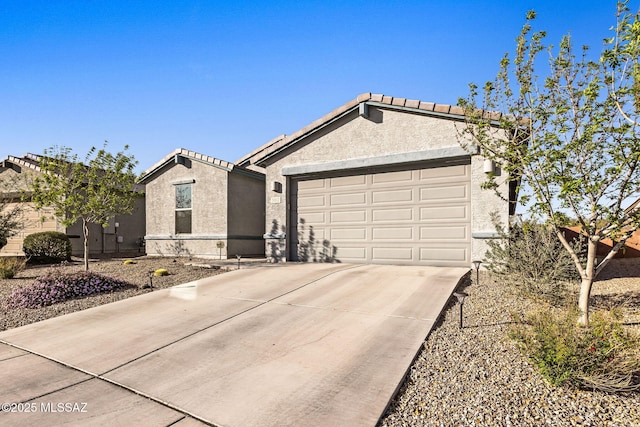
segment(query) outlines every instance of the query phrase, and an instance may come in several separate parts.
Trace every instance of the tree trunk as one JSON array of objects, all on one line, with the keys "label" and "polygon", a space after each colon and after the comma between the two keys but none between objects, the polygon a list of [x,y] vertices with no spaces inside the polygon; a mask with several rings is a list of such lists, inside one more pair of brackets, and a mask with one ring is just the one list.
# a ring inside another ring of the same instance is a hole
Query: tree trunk
[{"label": "tree trunk", "polygon": [[587,261],[585,270],[582,275],[579,297],[578,306],[580,310],[580,316],[578,323],[580,326],[589,327],[589,305],[590,295],[594,278],[596,256],[597,248],[597,242],[590,239],[588,239]]},{"label": "tree trunk", "polygon": [[85,271],[89,271],[89,264],[88,260],[89,254],[89,229],[87,221],[84,218],[82,221],[83,234],[84,240],[83,244],[84,248],[84,267]]}]

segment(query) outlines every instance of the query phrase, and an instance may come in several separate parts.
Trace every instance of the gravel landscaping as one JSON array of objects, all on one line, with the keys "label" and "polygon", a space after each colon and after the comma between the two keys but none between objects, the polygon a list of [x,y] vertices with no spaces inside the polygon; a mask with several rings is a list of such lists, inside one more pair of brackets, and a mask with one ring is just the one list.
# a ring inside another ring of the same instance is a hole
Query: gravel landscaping
[{"label": "gravel landscaping", "polygon": [[[452,302],[426,341],[410,370],[404,383],[379,424],[383,426],[616,426],[640,426],[640,392],[619,395],[587,391],[578,391],[549,385],[520,352],[507,335],[508,326],[514,321],[510,313],[524,313],[531,305],[530,301],[516,296],[509,290],[481,272],[479,285],[467,279],[463,290],[470,295],[465,300],[463,308],[464,329],[459,329],[459,306]],[[640,334],[640,259],[614,260],[593,287],[594,305],[604,308],[623,306],[626,326]]]},{"label": "gravel landscaping", "polygon": [[[36,309],[7,309],[5,303],[8,297],[14,290],[32,283],[36,278],[52,268],[60,269],[66,272],[83,271],[82,260],[74,258],[73,262],[66,265],[30,267],[26,270],[16,275],[14,279],[4,280],[0,279],[0,304],[2,308],[2,314],[0,318],[0,331],[24,325],[119,300],[203,278],[224,272],[227,267],[206,268],[199,266],[203,261],[210,264],[211,260],[196,260],[149,257],[113,258],[109,257],[101,259],[91,259],[89,270],[125,280],[135,286],[129,289],[72,300]],[[149,283],[149,273],[161,268],[168,269],[169,276],[153,277],[153,288],[145,288]],[[134,263],[124,265],[126,259],[131,259]],[[236,268],[234,264],[229,264],[229,268]]]},{"label": "gravel landscaping", "polygon": [[[512,313],[524,313],[532,305],[529,301],[519,297],[484,273],[480,273],[480,284],[475,283],[475,271],[460,287],[470,294],[463,305],[464,329],[459,329],[459,306],[451,301],[410,368],[406,379],[378,426],[640,426],[640,392],[619,395],[551,387],[537,372],[506,335],[510,324],[515,321]],[[124,258],[92,260],[90,268],[94,271],[124,279],[137,286],[126,290],[74,300],[38,309],[7,310],[4,306],[7,297],[13,290],[33,282],[47,267],[31,267],[10,280],[0,280],[0,303],[2,307],[0,330],[11,328],[202,278],[236,268],[234,263],[218,269],[211,269],[185,264],[199,261],[176,259],[139,257],[133,258],[134,264],[123,265]],[[594,306],[604,308],[623,306],[626,327],[640,334],[640,260],[615,260],[594,285]],[[153,278],[153,289],[142,288],[149,283],[149,271],[165,267],[171,275]],[[82,270],[82,264],[76,260],[72,265],[57,267],[72,271]]]}]

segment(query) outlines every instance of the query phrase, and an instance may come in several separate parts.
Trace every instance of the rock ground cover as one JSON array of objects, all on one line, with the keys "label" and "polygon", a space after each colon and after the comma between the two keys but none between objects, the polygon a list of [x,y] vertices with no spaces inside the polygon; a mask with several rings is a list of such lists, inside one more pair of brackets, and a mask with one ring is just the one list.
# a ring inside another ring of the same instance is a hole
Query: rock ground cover
[{"label": "rock ground cover", "polygon": [[[482,272],[479,285],[468,278],[461,286],[469,295],[464,304],[464,328],[459,330],[459,306],[452,301],[447,307],[410,368],[407,377],[380,422],[379,426],[600,426],[640,426],[640,392],[618,395],[553,387],[547,384],[507,336],[508,326],[531,307],[531,302],[518,296]],[[234,264],[215,270],[187,264],[208,265],[206,260],[190,260],[140,257],[133,258],[134,264],[124,265],[125,258],[92,260],[90,268],[94,271],[124,279],[137,286],[131,289],[69,301],[37,309],[5,309],[4,302],[13,290],[32,282],[49,267],[31,267],[9,280],[0,280],[1,330],[11,328],[153,291],[142,287],[149,283],[149,273],[165,267],[171,275],[153,278],[154,289],[164,288],[221,273],[227,268],[234,269]],[[624,307],[625,327],[640,333],[640,259],[615,260],[594,285],[594,308]],[[74,271],[82,270],[81,262],[58,268]]]},{"label": "rock ground cover", "polygon": [[[107,257],[100,259],[92,259],[90,263],[90,270],[102,274],[124,280],[133,285],[132,288],[72,300],[36,309],[11,309],[6,307],[7,298],[14,290],[28,285],[34,282],[36,278],[53,268],[68,272],[83,271],[82,260],[74,258],[72,263],[53,266],[32,266],[21,272],[13,279],[0,280],[0,331],[28,324],[77,311],[127,298],[160,289],[165,288],[218,274],[225,271],[227,267],[219,268],[203,268],[208,262],[202,262],[200,266],[189,265],[203,260],[197,260],[149,257]],[[149,276],[161,268],[167,269],[170,275],[152,277],[153,288],[145,288],[149,283]],[[130,264],[123,263],[129,258],[134,262]],[[236,268],[231,263],[228,268]]]},{"label": "rock ground cover", "polygon": [[[464,328],[459,330],[459,305],[451,302],[419,353],[396,397],[381,420],[379,426],[588,426],[640,426],[640,393],[616,394],[577,390],[549,385],[520,352],[515,343],[507,337],[508,327],[532,306],[531,301],[518,296],[482,272],[479,285],[469,279],[462,285],[468,294],[463,306]],[[614,260],[594,285],[594,306],[599,308],[623,307],[626,327],[640,334],[640,259]]]}]

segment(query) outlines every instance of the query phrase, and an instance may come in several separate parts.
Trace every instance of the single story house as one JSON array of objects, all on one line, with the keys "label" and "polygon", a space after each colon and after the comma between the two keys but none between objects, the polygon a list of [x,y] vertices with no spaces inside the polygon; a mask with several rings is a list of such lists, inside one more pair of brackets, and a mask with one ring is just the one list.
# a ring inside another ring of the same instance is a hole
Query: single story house
[{"label": "single story house", "polygon": [[[67,234],[71,239],[73,256],[80,256],[84,253],[81,221],[77,222],[70,227],[66,227],[57,219],[52,216],[52,209],[44,208],[40,210],[36,210],[33,204],[28,201],[28,189],[35,174],[42,173],[39,164],[40,155],[28,153],[22,157],[9,156],[0,163],[0,196],[12,200],[12,203],[23,205],[23,227],[16,236],[8,239],[7,245],[0,250],[0,256],[23,256],[22,245],[24,237],[35,232],[50,231],[57,231]],[[89,230],[89,255],[124,252],[141,252],[145,227],[144,204],[144,194],[140,191],[140,198],[136,200],[132,214],[116,216],[106,229],[99,224],[91,224]]]},{"label": "single story house", "polygon": [[146,186],[146,253],[153,256],[188,256],[212,258],[225,258],[239,256],[264,256],[264,233],[265,179],[263,173],[238,166],[216,158],[180,148],[173,151],[143,173],[140,182]]},{"label": "single story house", "polygon": [[[491,218],[492,211],[506,225],[515,204],[515,187],[496,165],[488,162],[477,152],[468,152],[461,148],[458,127],[463,126],[463,111],[459,107],[366,93],[350,101],[291,135],[278,137],[237,161],[236,166],[265,168],[266,174],[265,251],[271,262],[304,261],[423,265],[469,267],[474,260],[482,260],[487,248],[486,239],[497,237]],[[492,191],[480,189],[488,172],[499,176],[501,198]]]}]

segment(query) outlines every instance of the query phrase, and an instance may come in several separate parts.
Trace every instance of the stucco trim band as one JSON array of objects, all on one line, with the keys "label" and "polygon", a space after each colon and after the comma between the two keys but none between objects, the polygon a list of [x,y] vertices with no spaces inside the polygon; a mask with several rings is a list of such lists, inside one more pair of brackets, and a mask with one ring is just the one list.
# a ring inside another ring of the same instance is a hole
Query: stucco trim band
[{"label": "stucco trim band", "polygon": [[463,158],[471,155],[466,150],[459,146],[454,146],[437,149],[395,154],[374,157],[358,158],[324,163],[284,166],[281,171],[283,176],[289,176],[332,171],[374,167],[411,163],[433,160]]},{"label": "stucco trim band", "polygon": [[495,232],[472,232],[472,238],[477,239],[499,239],[500,237],[499,233]]},{"label": "stucco trim band", "polygon": [[239,235],[150,235],[143,238],[146,240],[263,240],[263,236]]}]

